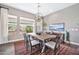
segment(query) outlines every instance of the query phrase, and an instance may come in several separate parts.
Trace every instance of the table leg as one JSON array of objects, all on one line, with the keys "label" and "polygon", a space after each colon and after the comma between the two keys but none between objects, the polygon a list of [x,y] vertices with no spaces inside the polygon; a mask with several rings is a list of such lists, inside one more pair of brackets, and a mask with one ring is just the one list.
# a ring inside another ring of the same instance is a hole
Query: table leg
[{"label": "table leg", "polygon": [[43,53],[45,49],[45,41],[43,41],[43,47],[41,53]]},{"label": "table leg", "polygon": [[41,53],[43,53],[45,49],[45,44],[42,49]]}]

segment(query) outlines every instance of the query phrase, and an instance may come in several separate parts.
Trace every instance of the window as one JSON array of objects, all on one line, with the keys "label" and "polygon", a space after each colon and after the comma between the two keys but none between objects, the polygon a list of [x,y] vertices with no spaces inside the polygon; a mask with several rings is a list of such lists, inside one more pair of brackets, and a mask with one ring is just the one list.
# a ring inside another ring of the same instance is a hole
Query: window
[{"label": "window", "polygon": [[12,40],[16,39],[17,35],[16,34],[17,22],[17,17],[12,15],[8,15],[8,40]]},{"label": "window", "polygon": [[[17,19],[17,16],[9,16],[8,19],[8,40],[21,39],[23,39],[23,33],[27,31],[28,32],[34,32],[35,30],[35,23],[34,25],[35,21],[27,18],[24,18],[20,17],[20,19]],[[17,20],[18,20],[18,21],[17,22]]]},{"label": "window", "polygon": [[52,31],[64,31],[64,23],[57,23],[49,25],[49,30]]},{"label": "window", "polygon": [[16,30],[17,22],[17,18],[16,18],[9,16],[8,19],[8,31],[15,31]]},{"label": "window", "polygon": [[34,30],[34,25],[35,21],[27,18],[21,18],[20,21],[20,31],[25,32],[34,32],[35,28]]}]

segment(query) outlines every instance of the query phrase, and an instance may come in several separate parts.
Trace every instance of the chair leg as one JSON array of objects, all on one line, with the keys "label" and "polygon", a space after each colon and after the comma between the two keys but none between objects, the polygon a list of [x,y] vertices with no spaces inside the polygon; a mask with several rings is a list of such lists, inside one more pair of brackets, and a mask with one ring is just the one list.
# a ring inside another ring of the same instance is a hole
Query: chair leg
[{"label": "chair leg", "polygon": [[39,43],[39,49],[41,49],[41,45]]},{"label": "chair leg", "polygon": [[54,52],[54,55],[56,55],[56,49]]},{"label": "chair leg", "polygon": [[28,49],[30,53],[31,55],[32,53],[32,47],[28,47]]},{"label": "chair leg", "polygon": [[60,44],[58,48],[59,49],[54,50],[54,55],[57,55],[58,50],[60,50]]},{"label": "chair leg", "polygon": [[25,44],[26,54],[28,50],[28,45]]}]

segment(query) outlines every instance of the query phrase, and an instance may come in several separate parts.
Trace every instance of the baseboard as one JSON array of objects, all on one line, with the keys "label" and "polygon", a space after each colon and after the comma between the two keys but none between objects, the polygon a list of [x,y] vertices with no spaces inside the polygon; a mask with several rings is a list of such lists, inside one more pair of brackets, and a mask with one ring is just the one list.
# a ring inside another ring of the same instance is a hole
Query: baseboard
[{"label": "baseboard", "polygon": [[67,43],[74,44],[75,45],[79,45],[79,43],[74,42],[64,41]]}]

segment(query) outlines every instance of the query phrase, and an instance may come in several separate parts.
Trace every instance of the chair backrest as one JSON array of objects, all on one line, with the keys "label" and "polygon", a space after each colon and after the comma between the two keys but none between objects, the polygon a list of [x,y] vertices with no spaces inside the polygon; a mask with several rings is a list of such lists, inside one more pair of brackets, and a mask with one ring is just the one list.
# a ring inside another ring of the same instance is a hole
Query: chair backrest
[{"label": "chair backrest", "polygon": [[40,35],[42,34],[42,32],[38,32],[35,34]]},{"label": "chair backrest", "polygon": [[30,35],[29,35],[25,33],[23,34],[25,42],[25,43],[27,46],[31,46],[31,44]]},{"label": "chair backrest", "polygon": [[59,48],[60,46],[61,41],[62,37],[62,34],[58,34],[60,35],[57,35],[56,42],[55,49]]}]

